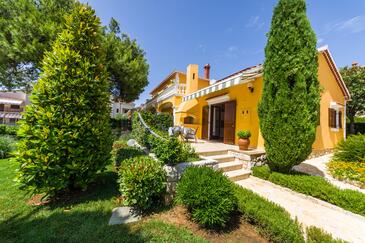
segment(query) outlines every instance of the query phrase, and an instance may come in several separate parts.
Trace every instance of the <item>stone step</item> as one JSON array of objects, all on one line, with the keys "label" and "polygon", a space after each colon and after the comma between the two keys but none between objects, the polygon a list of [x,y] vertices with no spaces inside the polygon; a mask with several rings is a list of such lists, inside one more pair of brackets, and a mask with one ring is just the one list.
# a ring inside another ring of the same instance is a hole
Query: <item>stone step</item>
[{"label": "stone step", "polygon": [[223,173],[223,174],[233,181],[237,181],[245,179],[249,177],[251,173],[251,171],[250,170],[240,169],[241,170],[237,170],[226,172]]},{"label": "stone step", "polygon": [[224,154],[220,155],[208,156],[207,158],[217,161],[219,163],[230,162],[235,161],[235,156],[233,155],[227,154]]},{"label": "stone step", "polygon": [[243,168],[243,166],[242,162],[236,161],[232,161],[230,162],[220,163],[219,162],[218,167],[221,171],[226,172],[237,170],[239,170]]},{"label": "stone step", "polygon": [[228,153],[228,150],[214,150],[216,151],[212,151],[198,152],[199,157],[200,156],[207,157],[226,154]]}]

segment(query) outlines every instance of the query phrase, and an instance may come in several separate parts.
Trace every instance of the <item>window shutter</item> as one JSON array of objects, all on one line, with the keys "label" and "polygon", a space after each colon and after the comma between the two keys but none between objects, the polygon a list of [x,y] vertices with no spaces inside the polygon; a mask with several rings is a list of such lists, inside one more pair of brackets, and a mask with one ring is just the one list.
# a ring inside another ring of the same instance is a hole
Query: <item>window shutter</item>
[{"label": "window shutter", "polygon": [[329,117],[329,127],[333,128],[337,128],[336,123],[336,115],[337,117],[336,110],[334,109],[330,108],[328,109],[329,113],[328,111],[329,115],[328,113]]},{"label": "window shutter", "polygon": [[340,110],[338,114],[339,118],[339,128],[342,128],[342,113]]},{"label": "window shutter", "polygon": [[332,127],[332,109],[330,108],[328,108],[328,123],[329,127]]}]

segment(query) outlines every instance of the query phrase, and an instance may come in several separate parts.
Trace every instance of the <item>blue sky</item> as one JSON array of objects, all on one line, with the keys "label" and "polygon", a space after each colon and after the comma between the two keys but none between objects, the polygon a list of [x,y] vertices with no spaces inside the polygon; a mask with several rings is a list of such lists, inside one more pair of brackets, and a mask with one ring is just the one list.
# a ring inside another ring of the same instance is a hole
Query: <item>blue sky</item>
[{"label": "blue sky", "polygon": [[[237,71],[245,67],[262,63],[264,59],[264,49],[266,42],[266,34],[269,30],[273,9],[278,0],[227,0],[223,1],[197,0],[112,0],[105,1],[95,0],[83,0],[91,5],[106,25],[112,16],[120,22],[121,30],[137,40],[141,47],[145,50],[147,59],[150,66],[149,85],[136,103],[139,104],[149,97],[149,91],[175,69],[185,71],[188,64],[193,63],[198,64],[201,74],[204,64],[211,63],[211,78],[218,79]],[[307,0],[307,14],[316,33],[319,46],[328,45],[338,66],[351,65],[352,61],[357,61],[365,65],[365,0]]]}]

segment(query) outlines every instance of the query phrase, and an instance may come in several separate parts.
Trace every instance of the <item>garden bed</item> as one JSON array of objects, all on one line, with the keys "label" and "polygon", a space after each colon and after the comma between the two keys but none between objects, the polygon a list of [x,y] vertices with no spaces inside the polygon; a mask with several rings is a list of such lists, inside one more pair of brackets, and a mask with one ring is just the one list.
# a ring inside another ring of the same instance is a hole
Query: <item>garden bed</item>
[{"label": "garden bed", "polygon": [[216,232],[218,231],[207,230],[203,228],[189,218],[187,210],[182,206],[176,206],[170,210],[153,216],[153,219],[157,219],[166,223],[172,224],[177,227],[187,229],[192,232],[196,235],[205,239],[211,242],[269,242],[257,232],[254,227],[246,222],[242,219],[240,214],[235,215],[231,223],[230,222],[231,227],[226,229],[227,230]]}]

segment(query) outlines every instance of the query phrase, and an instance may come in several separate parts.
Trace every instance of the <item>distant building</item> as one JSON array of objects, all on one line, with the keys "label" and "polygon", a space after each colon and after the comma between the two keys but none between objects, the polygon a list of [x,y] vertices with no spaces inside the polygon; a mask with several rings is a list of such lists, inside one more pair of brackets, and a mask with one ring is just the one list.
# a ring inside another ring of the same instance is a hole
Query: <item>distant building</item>
[{"label": "distant building", "polygon": [[23,113],[25,105],[29,104],[29,95],[23,92],[19,91],[13,91],[5,92],[7,91],[4,91],[0,92],[0,123],[2,124],[6,124],[15,125],[17,121],[21,119],[22,117],[21,111]]},{"label": "distant building", "polygon": [[120,102],[111,100],[111,117],[114,118],[115,118],[117,114],[125,114],[125,115],[131,110],[135,108],[135,104],[131,102],[131,103]]}]

